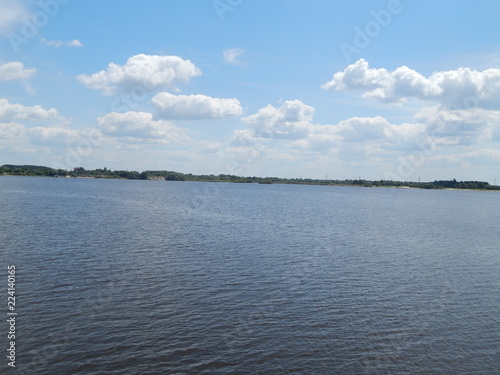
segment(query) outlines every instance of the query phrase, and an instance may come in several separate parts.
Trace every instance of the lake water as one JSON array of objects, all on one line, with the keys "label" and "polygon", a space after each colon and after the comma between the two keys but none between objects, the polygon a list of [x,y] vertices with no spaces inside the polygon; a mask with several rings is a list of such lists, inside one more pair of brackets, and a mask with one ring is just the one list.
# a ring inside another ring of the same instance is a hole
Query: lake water
[{"label": "lake water", "polygon": [[[373,188],[47,178],[0,177],[0,262],[5,285],[8,265],[16,265],[17,275],[16,371],[11,373],[4,354],[0,373],[38,374],[496,374],[500,368],[500,194],[496,192],[420,190]],[[5,355],[8,346],[5,321],[0,341]],[[2,294],[7,300],[6,285]]]}]

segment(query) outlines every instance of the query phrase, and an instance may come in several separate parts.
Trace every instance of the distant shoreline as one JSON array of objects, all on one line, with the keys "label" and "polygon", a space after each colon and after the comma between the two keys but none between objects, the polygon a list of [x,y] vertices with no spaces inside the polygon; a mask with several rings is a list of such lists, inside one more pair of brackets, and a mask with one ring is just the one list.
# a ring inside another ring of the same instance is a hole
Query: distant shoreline
[{"label": "distant shoreline", "polygon": [[480,181],[467,181],[445,180],[429,182],[397,181],[387,180],[365,180],[361,179],[353,180],[329,180],[293,178],[293,179],[274,177],[248,177],[222,174],[216,175],[196,175],[170,171],[145,171],[141,172],[120,170],[114,171],[106,169],[86,170],[81,167],[69,171],[41,166],[25,165],[2,165],[0,169],[0,176],[37,177],[75,178],[86,179],[106,179],[168,181],[218,182],[237,183],[277,184],[296,185],[341,186],[368,187],[386,187],[404,189],[460,190],[493,191],[500,191],[500,186],[494,185]]},{"label": "distant shoreline", "polygon": [[[478,191],[491,192],[500,191],[500,187],[497,189],[475,189],[453,188],[427,188],[404,186],[389,185],[379,186],[365,186],[357,184],[320,183],[308,182],[275,182],[273,183],[264,185],[297,185],[320,186],[350,187],[367,188],[388,188],[404,190],[430,190],[453,191]],[[146,180],[136,179],[131,179],[119,177],[93,177],[79,176],[77,177],[60,177],[58,178],[77,179],[110,180],[147,181],[151,181],[186,182],[197,182],[220,183],[226,183],[237,184],[242,182],[237,182],[214,180],[188,180],[184,181],[168,180],[160,180],[150,179]],[[2,174],[0,177],[20,177],[37,178],[54,177],[52,176],[43,176],[21,175],[16,175]],[[250,184],[263,185],[262,183],[254,182],[249,183]]]}]

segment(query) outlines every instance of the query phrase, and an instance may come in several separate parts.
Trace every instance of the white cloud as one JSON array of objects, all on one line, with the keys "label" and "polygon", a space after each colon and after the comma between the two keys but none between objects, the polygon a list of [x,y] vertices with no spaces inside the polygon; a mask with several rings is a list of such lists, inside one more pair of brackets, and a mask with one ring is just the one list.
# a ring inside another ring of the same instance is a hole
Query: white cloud
[{"label": "white cloud", "polygon": [[470,145],[492,140],[500,140],[500,111],[494,111],[481,108],[476,108],[464,110],[447,110],[437,106],[423,109],[415,116],[418,121],[426,125],[426,133],[444,143],[449,144]]},{"label": "white cloud", "polygon": [[429,78],[443,89],[440,99],[445,107],[456,109],[468,109],[479,108],[500,109],[500,69],[489,69],[482,71],[478,71],[467,68],[460,68],[453,71],[435,72]]},{"label": "white cloud", "polygon": [[345,141],[350,142],[361,142],[371,140],[378,140],[387,138],[391,135],[390,124],[384,117],[377,116],[372,118],[368,117],[355,117],[342,121],[332,129]]},{"label": "white cloud", "polygon": [[382,69],[371,69],[367,61],[361,59],[349,66],[345,70],[334,74],[332,80],[322,85],[323,89],[334,91],[353,90],[359,90],[364,91],[363,97],[371,97],[387,102],[402,102],[410,98],[434,101],[448,108],[469,108],[473,107],[500,108],[500,69],[489,69],[482,71],[476,71],[465,67],[450,71],[436,72],[427,78],[415,71],[405,66],[400,67],[392,72]]},{"label": "white cloud", "polygon": [[32,77],[36,73],[36,69],[25,69],[23,63],[19,62],[11,62],[0,66],[0,81],[7,81],[19,79],[26,79]]},{"label": "white cloud", "polygon": [[7,99],[0,99],[0,122],[9,122],[13,120],[21,120],[25,119],[34,120],[49,120],[58,118],[57,110],[54,108],[47,110],[38,105],[30,107],[24,106],[20,104],[13,104],[9,103]]},{"label": "white cloud", "polygon": [[335,73],[332,80],[322,85],[323,89],[334,91],[353,90],[365,90],[364,97],[371,97],[390,102],[400,102],[404,100],[408,97],[417,97],[423,99],[440,95],[442,91],[439,86],[427,79],[419,73],[404,66],[397,69],[391,73],[384,69],[374,69],[370,68],[368,62],[361,58],[355,63],[348,66],[344,71]]},{"label": "white cloud", "polygon": [[117,137],[127,142],[144,143],[144,142],[153,143],[168,143],[176,141],[182,141],[188,139],[183,130],[175,126],[170,122],[162,120],[154,121],[152,113],[130,111],[125,113],[119,113],[113,112],[101,117],[97,118],[98,128],[104,134],[113,137]]},{"label": "white cloud", "polygon": [[246,52],[244,49],[240,48],[234,48],[232,49],[227,49],[223,51],[223,56],[226,63],[233,65],[240,65],[244,62],[237,60]]},{"label": "white cloud", "polygon": [[0,0],[0,34],[7,34],[16,25],[22,22],[23,19],[29,17],[30,14],[27,9],[23,6],[21,1],[17,0]]},{"label": "white cloud", "polygon": [[259,110],[256,114],[242,118],[242,121],[248,125],[254,134],[258,137],[282,139],[296,139],[303,138],[309,131],[314,113],[314,108],[305,104],[298,100],[287,101],[279,108],[269,105]]},{"label": "white cloud", "polygon": [[314,108],[303,103],[299,100],[293,100],[289,101],[285,101],[279,109],[269,105],[261,109],[254,115],[248,116],[242,119],[243,121],[248,123],[265,122],[308,122],[312,121],[315,112]]},{"label": "white cloud", "polygon": [[240,103],[237,99],[228,99],[214,98],[203,95],[174,95],[166,92],[162,92],[155,96],[152,100],[152,102],[159,112],[159,117],[167,119],[218,119],[241,115],[242,111]]},{"label": "white cloud", "polygon": [[147,55],[141,54],[130,57],[127,61],[125,65],[119,65],[114,63],[110,63],[107,69],[90,75],[78,75],[77,79],[87,87],[91,89],[102,90],[105,95],[112,95],[118,92],[129,92],[139,87],[145,90],[150,91],[161,89],[177,90],[176,85],[183,83],[188,83],[191,78],[201,75],[201,71],[191,61],[183,59],[177,56],[169,56]]},{"label": "white cloud", "polygon": [[52,47],[59,47],[63,46],[76,47],[83,47],[83,44],[78,40],[65,41],[57,40],[51,41],[44,38],[42,38],[41,41],[43,44]]}]

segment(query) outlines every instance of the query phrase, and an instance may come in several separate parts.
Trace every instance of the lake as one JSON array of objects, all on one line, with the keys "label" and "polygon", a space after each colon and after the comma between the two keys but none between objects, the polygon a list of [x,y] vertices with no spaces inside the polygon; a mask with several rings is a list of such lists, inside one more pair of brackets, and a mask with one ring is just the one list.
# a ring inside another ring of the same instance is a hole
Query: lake
[{"label": "lake", "polygon": [[[245,184],[15,177],[4,176],[0,178],[0,231],[2,278],[7,284],[7,265],[16,266],[16,371],[20,374],[484,374],[498,373],[500,366],[500,196],[499,192],[426,190],[329,186]],[[1,343],[6,353],[8,322],[4,323]],[[8,368],[5,356],[2,371]],[[2,297],[7,300],[6,284]]]}]

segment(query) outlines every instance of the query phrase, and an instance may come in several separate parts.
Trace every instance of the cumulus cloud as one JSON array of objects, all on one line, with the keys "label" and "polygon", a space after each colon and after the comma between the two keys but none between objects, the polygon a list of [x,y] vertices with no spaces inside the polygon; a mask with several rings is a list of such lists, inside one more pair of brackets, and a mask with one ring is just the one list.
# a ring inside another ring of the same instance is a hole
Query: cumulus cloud
[{"label": "cumulus cloud", "polygon": [[41,41],[43,44],[52,47],[59,47],[63,46],[76,47],[83,47],[83,44],[78,40],[65,41],[57,40],[51,41],[44,38],[42,38]]},{"label": "cumulus cloud", "polygon": [[500,69],[489,69],[482,71],[476,71],[469,68],[460,68],[456,70],[437,72],[427,77],[405,66],[400,67],[392,72],[382,69],[371,69],[367,61],[361,59],[344,70],[334,74],[332,80],[322,85],[323,89],[334,91],[355,90],[365,91],[363,96],[378,99],[382,101],[399,103],[411,98],[434,101],[448,108],[468,108],[473,107],[500,108]]},{"label": "cumulus cloud", "polygon": [[175,95],[165,92],[163,92],[153,97],[152,102],[158,111],[159,117],[167,119],[219,119],[241,115],[242,111],[240,103],[237,99],[227,99],[215,98],[203,95]]},{"label": "cumulus cloud", "polygon": [[176,127],[170,122],[162,120],[155,121],[151,113],[130,111],[125,113],[119,113],[113,112],[101,117],[97,118],[98,129],[104,134],[112,137],[116,137],[128,140],[133,139],[138,143],[142,143],[146,142],[153,143],[169,143],[175,141],[180,141],[188,139],[182,129]]},{"label": "cumulus cloud", "polygon": [[36,69],[25,69],[23,63],[19,62],[11,62],[0,66],[0,81],[7,81],[19,79],[26,79],[32,77],[36,73]]},{"label": "cumulus cloud", "polygon": [[292,100],[290,101],[286,101],[279,109],[269,105],[261,109],[254,115],[249,116],[242,119],[245,123],[270,122],[310,122],[313,118],[315,110],[314,108],[303,103],[299,100]]},{"label": "cumulus cloud", "polygon": [[391,124],[383,117],[378,116],[376,117],[354,117],[340,122],[333,130],[343,140],[349,142],[361,142],[371,140],[378,140],[391,137],[392,133]]},{"label": "cumulus cloud", "polygon": [[14,120],[21,120],[25,119],[32,120],[47,120],[56,119],[58,116],[57,110],[54,108],[47,110],[38,105],[30,107],[19,104],[13,104],[9,103],[7,99],[0,99],[0,122],[10,122]]},{"label": "cumulus cloud", "polygon": [[440,98],[444,106],[454,109],[472,109],[477,108],[500,109],[500,69],[493,68],[482,71],[471,70],[470,68],[460,68],[453,71],[436,72],[431,75],[430,79],[442,88],[442,94]]},{"label": "cumulus cloud", "polygon": [[427,79],[419,73],[404,66],[397,69],[391,73],[384,69],[376,69],[370,68],[368,62],[361,58],[355,63],[348,66],[344,71],[335,73],[332,80],[322,85],[323,89],[334,91],[352,90],[352,89],[365,91],[364,96],[371,97],[386,101],[397,102],[404,100],[408,97],[416,97],[423,99],[430,97],[435,97],[441,94],[441,90],[439,86]]},{"label": "cumulus cloud", "polygon": [[223,56],[226,63],[233,65],[239,65],[243,63],[242,61],[238,60],[246,51],[244,49],[240,48],[234,48],[232,49],[227,49],[223,51]]},{"label": "cumulus cloud", "polygon": [[90,75],[81,74],[76,78],[87,87],[91,89],[102,90],[105,95],[112,95],[118,92],[129,92],[139,87],[149,91],[153,91],[159,89],[178,90],[177,85],[183,83],[188,83],[191,78],[201,75],[201,71],[191,61],[183,59],[177,56],[164,56],[140,54],[130,57],[127,61],[125,65],[119,65],[111,62],[106,69]]},{"label": "cumulus cloud", "polygon": [[264,108],[258,110],[256,114],[242,118],[242,121],[247,124],[254,134],[258,137],[267,137],[279,139],[297,139],[302,138],[308,133],[314,114],[314,108],[303,103],[299,100],[287,101],[279,108],[269,105]]}]

